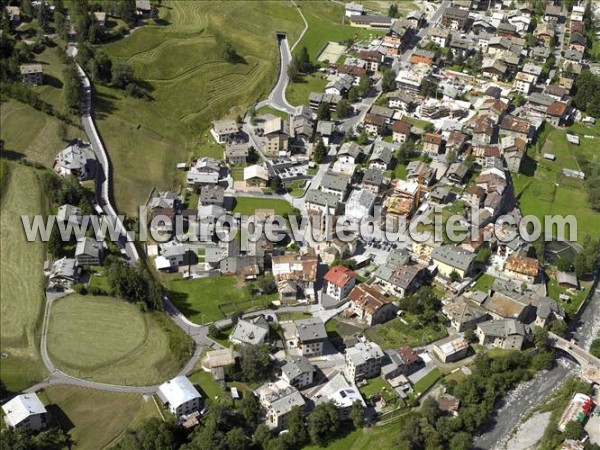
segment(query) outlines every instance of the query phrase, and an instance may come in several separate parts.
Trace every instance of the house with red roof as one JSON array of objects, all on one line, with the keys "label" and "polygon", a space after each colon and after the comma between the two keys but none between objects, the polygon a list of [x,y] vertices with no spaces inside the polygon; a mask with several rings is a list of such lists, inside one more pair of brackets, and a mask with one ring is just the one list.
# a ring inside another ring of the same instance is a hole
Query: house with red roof
[{"label": "house with red roof", "polygon": [[324,308],[335,308],[344,302],[355,285],[355,273],[350,269],[344,266],[339,265],[331,268],[324,277],[324,285],[321,297],[321,303]]}]

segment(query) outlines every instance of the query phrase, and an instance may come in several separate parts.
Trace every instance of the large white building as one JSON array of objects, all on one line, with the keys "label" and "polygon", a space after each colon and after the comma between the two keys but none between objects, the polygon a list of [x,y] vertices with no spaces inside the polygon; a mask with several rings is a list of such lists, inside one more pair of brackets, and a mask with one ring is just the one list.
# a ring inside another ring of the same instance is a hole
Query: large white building
[{"label": "large white building", "polygon": [[355,189],[351,193],[346,203],[345,214],[350,217],[359,220],[367,216],[371,215],[375,201],[375,195],[368,190]]},{"label": "large white building", "polygon": [[186,415],[196,411],[200,410],[202,399],[200,394],[185,376],[179,376],[160,385],[157,393],[159,397],[168,407],[170,411],[178,417],[182,415]]},{"label": "large white building", "polygon": [[358,380],[372,378],[379,375],[381,370],[381,361],[384,356],[384,354],[380,347],[376,343],[366,341],[362,342],[358,342],[352,347],[346,349],[345,364],[344,372],[349,380]]},{"label": "large white building", "polygon": [[40,430],[46,426],[47,422],[47,411],[46,409],[35,393],[18,395],[3,405],[2,406],[4,414],[4,420],[7,426],[28,432],[35,432]]}]

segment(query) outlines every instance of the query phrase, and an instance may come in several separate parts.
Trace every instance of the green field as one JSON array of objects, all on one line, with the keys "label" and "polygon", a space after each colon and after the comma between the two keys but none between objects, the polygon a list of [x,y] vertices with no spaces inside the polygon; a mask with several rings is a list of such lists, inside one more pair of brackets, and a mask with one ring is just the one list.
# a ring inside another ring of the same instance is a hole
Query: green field
[{"label": "green field", "polygon": [[[384,35],[385,31],[353,27],[349,25],[345,25],[341,22],[344,17],[344,5],[336,2],[304,0],[297,2],[303,13],[308,24],[308,29],[294,50],[295,53],[305,46],[307,48],[310,58],[315,61],[320,53],[329,41],[340,42],[351,39],[356,42],[363,41],[369,41],[378,36]],[[291,38],[289,42],[295,42]]]},{"label": "green field", "polygon": [[286,200],[273,198],[257,198],[239,197],[235,199],[235,205],[233,212],[245,215],[252,215],[258,209],[274,209],[276,215],[292,214],[293,208]]},{"label": "green field", "polygon": [[256,114],[257,116],[270,114],[283,119],[288,120],[289,118],[289,114],[285,112],[281,111],[269,106],[264,106],[256,110]]},{"label": "green field", "polygon": [[447,335],[445,327],[440,324],[428,324],[422,325],[417,317],[407,314],[402,317],[408,324],[403,323],[399,317],[384,324],[374,326],[366,330],[366,334],[369,339],[377,343],[384,349],[393,348],[397,348],[404,345],[413,346],[421,345],[441,339]]},{"label": "green field", "polygon": [[[302,21],[296,9],[286,2],[175,2],[162,2],[159,15],[167,25],[145,25],[127,38],[102,47],[117,63],[126,62],[151,85],[151,94],[155,100],[150,102],[126,96],[122,91],[96,85],[95,109],[98,127],[113,162],[116,201],[119,209],[129,214],[134,214],[138,205],[145,201],[152,187],[169,188],[180,184],[182,179],[175,169],[175,164],[203,154],[209,138],[204,134],[211,121],[227,116],[233,117],[242,114],[248,105],[266,97],[277,77],[279,58],[274,31],[287,31],[291,41],[296,38],[302,28]],[[235,64],[227,62],[220,56],[219,45],[228,40],[244,61]]]},{"label": "green field", "polygon": [[495,280],[496,279],[492,276],[487,274],[482,274],[477,280],[472,290],[476,290],[486,292],[491,288]]},{"label": "green field", "polygon": [[414,392],[418,393],[423,394],[441,378],[442,374],[439,368],[435,367],[426,375],[414,384]]},{"label": "green field", "polygon": [[142,313],[137,306],[109,297],[72,295],[57,301],[52,307],[48,328],[48,353],[56,366],[67,373],[79,377],[101,382],[129,385],[148,385],[161,382],[175,375],[182,362],[172,353],[170,337],[163,321],[149,313]]},{"label": "green field", "polygon": [[[400,428],[396,422],[388,425],[372,427],[349,431],[342,437],[329,443],[326,448],[329,450],[361,450],[384,449],[398,448],[396,442],[399,436]],[[315,445],[310,445],[303,448],[306,450],[318,450],[323,448]],[[347,430],[351,427],[343,427]]]},{"label": "green field", "polygon": [[43,262],[45,258],[45,244],[38,240],[34,242],[26,242],[20,218],[21,214],[33,215],[46,212],[46,200],[42,193],[37,171],[22,165],[12,163],[8,164],[3,160],[0,226],[0,244],[1,248],[0,269],[1,277],[0,300],[1,311],[0,318],[1,341],[0,347],[8,356],[0,361],[0,376],[8,391],[19,391],[44,378],[47,374],[39,356],[39,336],[44,298]]},{"label": "green field", "polygon": [[240,281],[234,276],[219,276],[193,280],[173,280],[168,285],[172,299],[180,311],[191,321],[198,324],[207,323],[224,318],[238,311],[247,312],[253,309],[259,309],[267,307],[274,299],[278,298],[276,294],[262,297],[252,296],[247,286]]},{"label": "green field", "polygon": [[286,98],[289,103],[296,106],[303,105],[308,105],[309,101],[309,96],[311,92],[323,92],[328,82],[323,74],[318,72],[308,75],[301,75],[299,80],[288,85],[286,92]]},{"label": "green field", "polygon": [[[2,156],[11,159],[18,159],[25,158],[51,167],[57,153],[68,145],[59,136],[59,130],[61,126],[61,121],[55,117],[36,110],[25,104],[12,99],[2,104],[0,111],[0,138],[5,141],[5,150]],[[71,126],[66,126],[67,132],[67,138],[84,138],[85,134],[78,128]]]},{"label": "green field", "polygon": [[109,445],[116,443],[128,428],[134,428],[152,417],[159,417],[159,412],[151,396],[145,399],[140,395],[112,393],[70,386],[59,385],[45,388],[40,395],[48,410],[75,444],[74,448],[82,450],[104,448]]},{"label": "green field", "polygon": [[[585,134],[597,136],[596,140],[580,136],[581,146],[573,145],[567,142],[565,131],[545,125],[550,130],[545,132],[545,143],[542,149],[537,152],[534,147],[529,149],[524,172],[513,176],[515,194],[524,215],[531,214],[539,218],[542,222],[545,215],[573,215],[577,218],[578,230],[578,241],[587,235],[596,238],[600,236],[600,214],[593,211],[589,206],[583,180],[574,179],[566,177],[561,174],[561,168],[567,168],[580,171],[578,160],[598,160],[600,156],[600,124],[592,127],[576,124],[569,130],[581,135]],[[548,161],[544,159],[542,153],[551,153],[557,156],[555,161]]]}]

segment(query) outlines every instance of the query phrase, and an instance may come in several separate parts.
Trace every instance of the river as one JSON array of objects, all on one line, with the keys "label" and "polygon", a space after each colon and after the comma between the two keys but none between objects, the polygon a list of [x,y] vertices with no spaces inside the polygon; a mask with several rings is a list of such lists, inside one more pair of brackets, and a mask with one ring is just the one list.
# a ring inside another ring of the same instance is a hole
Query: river
[{"label": "river", "polygon": [[597,284],[591,298],[582,313],[579,322],[580,324],[575,331],[574,336],[576,338],[579,345],[586,350],[589,350],[592,341],[598,337],[598,332],[600,329],[600,284]]},{"label": "river", "polygon": [[475,438],[474,443],[475,448],[488,450],[503,449],[513,430],[533,408],[537,406],[541,400],[556,389],[565,378],[579,371],[579,366],[571,360],[562,357],[557,359],[557,363],[553,369],[539,374],[531,380],[520,384],[500,401],[500,406],[495,416],[483,432]]}]

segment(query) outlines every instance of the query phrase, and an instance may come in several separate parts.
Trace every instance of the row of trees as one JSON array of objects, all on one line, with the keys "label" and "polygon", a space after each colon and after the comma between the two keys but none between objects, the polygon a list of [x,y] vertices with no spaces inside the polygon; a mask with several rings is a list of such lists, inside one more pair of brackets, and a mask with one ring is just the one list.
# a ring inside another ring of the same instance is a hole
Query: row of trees
[{"label": "row of trees", "polygon": [[288,66],[288,76],[292,82],[297,82],[299,79],[301,74],[307,74],[311,73],[314,69],[314,67],[310,60],[307,48],[303,46],[300,51],[294,55],[293,54],[292,60]]},{"label": "row of trees", "polygon": [[600,76],[594,74],[588,70],[585,70],[576,78],[575,83],[576,92],[573,98],[574,107],[596,118],[600,118]]},{"label": "row of trees", "polygon": [[160,283],[155,280],[150,273],[147,268],[140,263],[134,266],[125,262],[121,259],[110,255],[105,260],[104,264],[106,267],[107,278],[113,293],[119,297],[127,301],[137,303],[145,308],[153,310],[162,310],[162,305],[163,289]]}]

